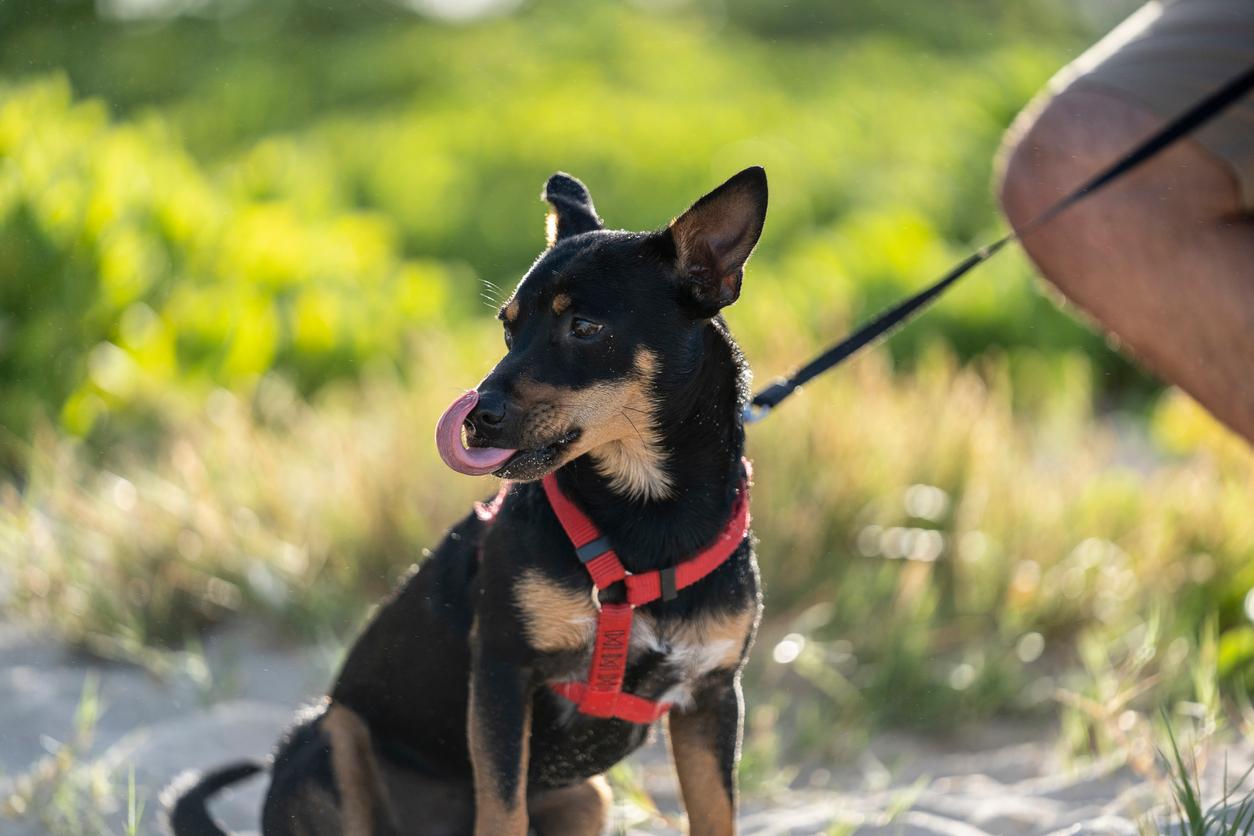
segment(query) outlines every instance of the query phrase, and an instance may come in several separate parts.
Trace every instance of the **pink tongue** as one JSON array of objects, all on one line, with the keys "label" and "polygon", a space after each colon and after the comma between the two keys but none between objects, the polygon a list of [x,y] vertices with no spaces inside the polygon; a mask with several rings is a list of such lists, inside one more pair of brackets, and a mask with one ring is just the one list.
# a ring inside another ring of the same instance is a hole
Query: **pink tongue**
[{"label": "pink tongue", "polygon": [[501,467],[517,451],[513,449],[493,448],[466,448],[462,441],[462,429],[465,419],[473,410],[479,398],[478,391],[471,390],[454,401],[446,410],[437,423],[435,438],[438,451],[445,464],[455,471],[468,475],[483,475],[491,473]]}]

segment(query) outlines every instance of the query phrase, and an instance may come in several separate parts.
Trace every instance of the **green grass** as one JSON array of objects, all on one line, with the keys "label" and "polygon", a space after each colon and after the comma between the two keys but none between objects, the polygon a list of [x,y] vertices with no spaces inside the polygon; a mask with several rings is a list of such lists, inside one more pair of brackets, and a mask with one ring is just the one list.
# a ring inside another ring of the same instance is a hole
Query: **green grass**
[{"label": "green grass", "polygon": [[1183,754],[1169,717],[1164,715],[1164,726],[1170,749],[1163,757],[1168,763],[1175,819],[1173,823],[1180,833],[1190,836],[1243,836],[1254,830],[1254,789],[1247,786],[1247,780],[1254,771],[1254,766],[1247,770],[1234,782],[1230,784],[1225,763],[1222,795],[1208,807],[1203,801],[1200,772],[1195,759],[1190,762]]},{"label": "green grass", "polygon": [[[90,674],[85,677],[82,693],[75,713],[73,738],[65,741],[48,740],[48,754],[11,779],[9,797],[0,797],[0,821],[13,820],[23,824],[37,823],[49,836],[114,836],[137,836],[143,819],[146,801],[136,787],[133,767],[129,769],[124,780],[99,763],[84,758],[91,747],[97,723],[105,708],[99,695],[97,678]],[[107,821],[117,810],[120,803],[125,811],[121,831],[115,831]]]}]

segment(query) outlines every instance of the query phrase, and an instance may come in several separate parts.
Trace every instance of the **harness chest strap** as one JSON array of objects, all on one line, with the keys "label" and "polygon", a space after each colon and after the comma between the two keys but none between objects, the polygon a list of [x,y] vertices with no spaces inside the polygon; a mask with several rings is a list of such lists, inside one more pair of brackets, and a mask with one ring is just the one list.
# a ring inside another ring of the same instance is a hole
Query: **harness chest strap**
[{"label": "harness chest strap", "polygon": [[622,580],[627,590],[626,603],[602,603],[597,625],[596,637],[588,682],[555,682],[551,687],[554,692],[574,702],[581,713],[600,718],[615,718],[634,723],[650,724],[666,713],[671,704],[645,699],[622,691],[628,656],[633,609],[656,600],[673,601],[679,591],[699,581],[724,563],[739,547],[749,528],[748,488],[751,472],[749,461],[744,459],[745,478],[740,485],[731,518],[713,543],[691,558],[675,566],[638,574],[628,573],[608,540],[595,525],[558,487],[555,475],[544,477],[543,487],[549,502],[599,592]]}]

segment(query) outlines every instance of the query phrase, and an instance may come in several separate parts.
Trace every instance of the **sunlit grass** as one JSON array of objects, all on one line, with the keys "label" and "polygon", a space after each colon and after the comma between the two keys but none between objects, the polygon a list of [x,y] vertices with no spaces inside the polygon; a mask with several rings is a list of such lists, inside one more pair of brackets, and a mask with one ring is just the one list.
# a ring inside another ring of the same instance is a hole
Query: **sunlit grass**
[{"label": "sunlit grass", "polygon": [[[1254,831],[1254,790],[1247,784],[1254,765],[1234,779],[1229,776],[1226,761],[1219,793],[1213,802],[1207,804],[1196,754],[1193,746],[1180,740],[1169,715],[1163,712],[1161,734],[1166,740],[1166,750],[1158,754],[1164,764],[1170,789],[1170,812],[1166,820],[1166,831],[1184,836],[1243,836]],[[1165,829],[1148,820],[1142,829],[1148,833],[1159,833]]]},{"label": "sunlit grass", "polygon": [[[5,794],[0,795],[0,821],[15,821],[20,824],[36,824],[51,836],[79,836],[86,834],[133,836],[139,833],[145,810],[145,801],[135,784],[133,767],[129,768],[124,779],[102,763],[87,759],[104,706],[98,692],[98,677],[89,675],[84,678],[83,688],[75,713],[72,738],[65,741],[47,740],[48,754],[17,775],[4,777]],[[107,819],[120,808],[125,810],[121,831],[113,831]]]}]

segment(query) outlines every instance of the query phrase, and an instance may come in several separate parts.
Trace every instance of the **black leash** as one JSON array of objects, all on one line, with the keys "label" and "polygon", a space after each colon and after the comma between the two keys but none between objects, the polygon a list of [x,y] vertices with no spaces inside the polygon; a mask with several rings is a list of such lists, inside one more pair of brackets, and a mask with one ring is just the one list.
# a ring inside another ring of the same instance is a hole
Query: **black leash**
[{"label": "black leash", "polygon": [[1123,176],[1215,117],[1254,88],[1254,65],[1185,111],[1116,162],[1026,224],[1017,232],[1011,232],[971,254],[934,283],[883,312],[786,378],[779,378],[757,393],[745,410],[744,419],[747,424],[759,421],[806,382],[839,364],[878,338],[904,323],[938,297],[976,266],[986,261],[1012,241],[1018,240],[1072,206]]}]

